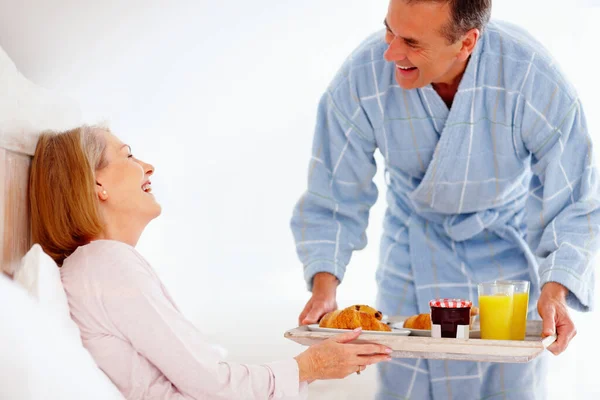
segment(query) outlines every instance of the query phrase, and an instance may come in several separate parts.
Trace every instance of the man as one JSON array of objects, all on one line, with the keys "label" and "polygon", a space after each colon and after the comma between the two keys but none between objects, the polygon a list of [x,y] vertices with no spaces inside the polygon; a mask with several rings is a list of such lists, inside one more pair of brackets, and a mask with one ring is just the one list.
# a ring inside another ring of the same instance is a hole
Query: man
[{"label": "man", "polygon": [[[555,355],[565,350],[576,331],[566,307],[587,311],[593,302],[593,271],[591,259],[597,249],[600,217],[596,172],[584,114],[577,95],[545,49],[526,32],[508,23],[490,22],[491,0],[391,0],[385,20],[386,31],[369,37],[348,58],[320,101],[307,191],[296,205],[291,223],[306,281],[313,294],[299,318],[301,324],[316,323],[322,315],[336,308],[336,287],[342,280],[353,251],[365,248],[369,210],[379,195],[373,180],[376,170],[374,151],[379,148],[384,158],[388,194],[377,276],[377,307],[387,315],[410,315],[429,312],[428,300],[447,297],[477,300],[476,283],[498,279],[523,279],[532,281],[529,318],[543,318],[543,336],[558,334],[557,341],[549,348]],[[544,390],[545,356],[527,364],[498,364],[429,360],[396,360],[379,367],[379,399],[467,399],[500,396],[513,399],[546,399]]]}]

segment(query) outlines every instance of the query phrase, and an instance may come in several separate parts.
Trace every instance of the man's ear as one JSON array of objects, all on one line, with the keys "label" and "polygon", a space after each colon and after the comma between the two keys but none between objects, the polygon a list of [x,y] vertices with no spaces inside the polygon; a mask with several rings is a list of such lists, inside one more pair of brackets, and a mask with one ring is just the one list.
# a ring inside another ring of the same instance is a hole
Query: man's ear
[{"label": "man's ear", "polygon": [[473,51],[479,39],[481,34],[479,29],[474,28],[470,30],[460,39],[461,43],[461,48],[457,57],[461,61],[467,61],[469,57]]}]

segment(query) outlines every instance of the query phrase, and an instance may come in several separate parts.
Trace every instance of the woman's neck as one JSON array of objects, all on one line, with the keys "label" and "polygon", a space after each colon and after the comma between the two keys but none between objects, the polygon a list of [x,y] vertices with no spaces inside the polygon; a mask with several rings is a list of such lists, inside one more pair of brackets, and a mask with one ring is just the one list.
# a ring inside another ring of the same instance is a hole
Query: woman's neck
[{"label": "woman's neck", "polygon": [[141,235],[147,224],[148,223],[140,223],[132,220],[131,218],[122,217],[120,218],[105,218],[105,222],[103,232],[94,240],[113,240],[125,243],[135,247]]}]

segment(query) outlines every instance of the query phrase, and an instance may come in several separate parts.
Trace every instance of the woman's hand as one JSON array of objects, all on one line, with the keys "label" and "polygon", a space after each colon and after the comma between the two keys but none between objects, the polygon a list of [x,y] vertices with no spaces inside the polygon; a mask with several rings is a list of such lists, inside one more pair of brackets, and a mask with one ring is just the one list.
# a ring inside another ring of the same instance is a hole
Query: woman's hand
[{"label": "woman's hand", "polygon": [[566,350],[569,343],[577,333],[574,324],[569,315],[566,303],[566,297],[569,291],[563,286],[554,282],[548,282],[543,286],[540,297],[538,301],[538,312],[543,321],[543,327],[542,336],[546,337],[556,333],[557,337],[556,342],[549,346],[548,350],[557,355]]},{"label": "woman's hand", "polygon": [[384,361],[389,361],[392,350],[385,346],[377,344],[350,344],[348,343],[358,338],[363,329],[359,328],[351,332],[341,334],[326,340],[318,344],[310,346],[306,351],[295,357],[299,367],[300,382],[308,381],[330,379],[341,379],[353,373],[364,370],[368,364],[369,365]]},{"label": "woman's hand", "polygon": [[328,273],[323,272],[315,274],[313,281],[312,295],[299,317],[299,325],[304,325],[313,324],[319,322],[320,318],[327,313],[337,309],[336,298],[336,290],[339,282],[335,276]]}]

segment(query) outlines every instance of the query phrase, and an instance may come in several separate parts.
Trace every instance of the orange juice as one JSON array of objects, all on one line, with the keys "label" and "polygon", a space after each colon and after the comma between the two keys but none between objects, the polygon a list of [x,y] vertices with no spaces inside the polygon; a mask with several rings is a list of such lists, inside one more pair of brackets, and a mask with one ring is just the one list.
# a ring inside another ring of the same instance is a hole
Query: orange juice
[{"label": "orange juice", "polygon": [[479,298],[481,339],[511,340],[513,308],[513,296],[504,294],[496,294],[492,295],[480,295]]},{"label": "orange juice", "polygon": [[524,340],[526,331],[527,314],[528,308],[528,304],[529,292],[525,293],[514,293],[513,298],[513,321],[512,325],[511,338],[513,340]]}]

